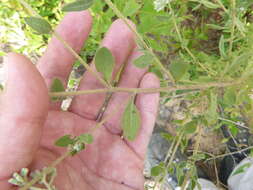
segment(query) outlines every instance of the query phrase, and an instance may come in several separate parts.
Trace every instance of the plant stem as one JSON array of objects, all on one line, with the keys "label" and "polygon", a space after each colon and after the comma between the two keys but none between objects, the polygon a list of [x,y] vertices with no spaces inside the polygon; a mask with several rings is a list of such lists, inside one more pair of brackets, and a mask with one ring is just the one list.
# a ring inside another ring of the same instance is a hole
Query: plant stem
[{"label": "plant stem", "polygon": [[[198,124],[196,133],[198,134],[196,143],[195,144],[193,152],[193,156],[197,154],[199,149],[201,136],[202,134],[202,130],[200,126]],[[188,182],[191,175],[191,171],[189,171],[191,170],[187,171],[186,176],[183,182],[182,186],[182,190],[186,190],[185,189],[187,186],[187,182]],[[192,160],[192,163],[195,164],[196,160]]]},{"label": "plant stem", "polygon": [[206,161],[208,161],[220,158],[230,155],[232,155],[243,152],[244,151],[253,149],[253,146],[249,146],[249,147],[242,149],[241,150],[229,153],[227,153],[216,156],[213,157],[205,160]]},{"label": "plant stem", "polygon": [[228,13],[228,11],[220,0],[215,0],[220,6],[224,11],[226,13]]},{"label": "plant stem", "polygon": [[[86,69],[87,70],[93,74],[102,84],[108,88],[111,86],[104,80],[103,80],[97,72],[92,70],[90,67],[73,49],[57,32],[53,32],[54,36],[63,44],[66,49],[70,51],[75,58],[82,64],[83,64]],[[28,11],[29,9],[30,14],[35,15],[35,16],[43,19],[43,17],[42,17],[34,11],[30,5],[23,0],[18,0]]]},{"label": "plant stem", "polygon": [[111,0],[104,0],[106,3],[120,19],[122,19],[124,22],[129,28],[132,32],[134,32],[137,38],[143,47],[150,52],[150,53],[154,58],[155,61],[161,69],[162,70],[164,71],[169,78],[172,83],[175,84],[175,82],[174,78],[168,69],[166,69],[157,57],[153,51],[146,43],[143,38],[137,31],[127,20],[124,16],[119,10],[112,2]]},{"label": "plant stem", "polygon": [[208,88],[215,87],[219,88],[231,86],[238,84],[240,83],[238,82],[229,82],[225,83],[209,83],[197,85],[189,85],[183,86],[185,85],[179,85],[171,87],[150,88],[127,88],[115,87],[99,89],[89,90],[72,91],[68,92],[50,92],[49,95],[51,97],[58,97],[75,96],[87,94],[103,93],[112,92],[110,93],[118,92],[135,93],[139,94],[140,93],[150,93],[167,92],[171,92],[179,90],[203,90]]},{"label": "plant stem", "polygon": [[172,163],[175,156],[177,150],[181,142],[181,140],[183,136],[183,134],[180,134],[178,138],[177,142],[174,148],[168,163],[166,167],[169,168],[169,167]]},{"label": "plant stem", "polygon": [[222,121],[223,121],[229,122],[237,126],[239,126],[246,129],[250,129],[248,127],[240,124],[240,123],[232,121],[233,120],[226,119],[221,117],[217,118]]},{"label": "plant stem", "polygon": [[229,53],[228,55],[230,56],[232,52],[233,46],[234,37],[235,29],[235,23],[236,15],[236,11],[235,7],[236,9],[236,4],[235,0],[231,0],[231,5],[232,17],[232,21],[231,34],[229,42]]},{"label": "plant stem", "polygon": [[81,65],[82,63],[86,69],[87,70],[93,74],[102,84],[108,88],[110,87],[106,81],[101,78],[99,74],[95,71],[93,71],[89,65],[80,57],[66,41],[56,32],[54,32],[54,36],[63,44],[65,48],[69,50],[72,54],[73,55],[74,55],[77,60],[80,61]]},{"label": "plant stem", "polygon": [[[162,184],[166,183],[165,182],[165,180],[167,176],[167,172],[174,159],[176,152],[177,151],[179,146],[181,142],[181,140],[183,136],[183,134],[180,134],[177,140],[175,139],[174,139],[168,152],[165,159],[165,162],[167,162],[168,158],[170,158],[168,164],[167,163],[166,168],[165,172],[166,172],[162,180]],[[155,188],[158,183],[158,181],[156,181],[156,183]]]},{"label": "plant stem", "polygon": [[[43,174],[47,175],[48,174],[52,171],[52,168],[54,168],[65,159],[72,154],[71,153],[70,151],[66,151],[64,154],[57,159],[48,167],[44,170],[43,169]],[[18,189],[20,190],[28,190],[31,186],[35,184],[40,180],[42,176],[40,175],[37,176],[31,180],[31,181],[21,188]]]},{"label": "plant stem", "polygon": [[182,44],[183,44],[183,40],[177,24],[175,17],[174,11],[171,6],[170,1],[169,1],[168,5],[172,15],[172,18],[175,29],[179,39],[179,41],[181,44],[182,50],[183,49],[188,53],[195,63],[196,63],[204,70],[209,74],[210,73],[211,75],[215,75],[217,73],[215,73],[206,67],[196,59],[196,58],[187,46],[183,45]]},{"label": "plant stem", "polygon": [[37,12],[33,10],[33,9],[26,1],[22,0],[18,0],[28,11],[31,15],[34,15],[40,18],[42,18]]}]

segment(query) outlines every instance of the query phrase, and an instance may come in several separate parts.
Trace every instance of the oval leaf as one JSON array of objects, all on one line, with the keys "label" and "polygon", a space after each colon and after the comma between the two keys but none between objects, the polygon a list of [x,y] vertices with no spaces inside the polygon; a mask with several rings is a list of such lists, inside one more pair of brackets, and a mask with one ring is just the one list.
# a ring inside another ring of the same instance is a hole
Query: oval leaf
[{"label": "oval leaf", "polygon": [[61,92],[65,91],[65,89],[60,79],[56,78],[53,80],[53,82],[51,86],[51,92]]},{"label": "oval leaf", "polygon": [[39,34],[49,34],[52,30],[52,28],[50,24],[44,19],[36,17],[27,17],[26,19],[25,17],[25,22],[34,30]]},{"label": "oval leaf", "polygon": [[70,145],[74,143],[74,141],[75,140],[71,139],[71,135],[66,135],[61,137],[55,142],[56,147],[57,146],[62,147],[68,147],[66,146]]},{"label": "oval leaf", "polygon": [[159,174],[163,174],[165,170],[165,166],[164,163],[160,163],[160,164],[151,168],[151,176],[155,177],[161,175]]},{"label": "oval leaf", "polygon": [[[61,81],[59,80],[61,79],[55,78],[52,83],[50,90],[52,92],[61,92],[65,91],[65,89]],[[51,100],[54,101],[63,100],[63,98],[61,97],[52,97]]]},{"label": "oval leaf", "polygon": [[122,123],[123,136],[127,139],[131,141],[135,140],[136,136],[137,136],[140,126],[141,122],[140,118],[140,114],[137,108],[134,103],[133,98],[128,104],[123,114]]},{"label": "oval leaf", "polygon": [[101,47],[97,52],[95,56],[95,64],[97,71],[102,73],[104,77],[104,79],[108,82],[110,82],[112,77],[113,69],[115,63],[114,58],[111,53],[106,47]]},{"label": "oval leaf", "polygon": [[171,72],[175,80],[178,81],[182,78],[183,78],[186,73],[188,72],[189,68],[190,67],[188,63],[184,63],[183,61],[179,60],[180,61],[176,61],[172,63],[169,65],[169,69]]},{"label": "oval leaf", "polygon": [[190,134],[194,134],[196,132],[198,123],[196,122],[198,121],[194,120],[190,122],[187,123],[187,125],[186,123],[182,129],[183,131],[182,132],[186,135]]},{"label": "oval leaf", "polygon": [[93,2],[93,0],[77,0],[77,1],[67,4],[62,8],[62,11],[68,12],[75,11],[82,11],[87,9],[92,6]]},{"label": "oval leaf", "polygon": [[84,143],[87,144],[91,144],[93,141],[93,136],[89,134],[83,134],[79,136],[78,139],[79,140]]},{"label": "oval leaf", "polygon": [[143,68],[147,67],[153,63],[153,56],[149,54],[146,54],[141,56],[135,60],[134,61],[134,65],[139,68]]}]

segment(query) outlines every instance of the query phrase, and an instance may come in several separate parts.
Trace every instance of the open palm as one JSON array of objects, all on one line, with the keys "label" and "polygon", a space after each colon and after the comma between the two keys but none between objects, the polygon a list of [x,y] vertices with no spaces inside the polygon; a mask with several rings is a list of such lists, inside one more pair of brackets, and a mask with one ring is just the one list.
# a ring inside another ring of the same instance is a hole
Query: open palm
[{"label": "open palm", "polygon": [[[143,165],[146,149],[154,125],[159,97],[159,94],[139,94],[136,99],[136,104],[141,114],[142,123],[140,131],[136,140],[131,142],[121,138],[120,121],[129,93],[115,93],[111,99],[103,117],[109,118],[105,124],[96,130],[91,130],[96,124],[96,120],[100,109],[105,99],[105,94],[82,95],[74,98],[68,112],[61,111],[59,102],[53,103],[49,101],[48,88],[56,77],[66,84],[75,58],[64,48],[60,42],[53,37],[44,55],[38,63],[38,70],[26,57],[13,53],[8,55],[5,60],[5,65],[7,76],[7,86],[0,99],[0,189],[12,189],[11,185],[6,182],[14,172],[18,171],[26,166],[32,170],[43,168],[59,157],[66,150],[54,146],[54,140],[66,134],[78,135],[91,132],[94,138],[93,144],[87,146],[85,150],[77,155],[66,159],[58,167],[58,175],[55,182],[58,189],[65,190],[73,189],[96,190],[112,190],[143,189],[144,180],[142,175]],[[131,62],[142,54],[137,51],[133,33],[128,28],[122,20],[115,20],[102,42],[102,46],[106,46],[112,53],[116,61],[115,74],[119,70],[122,64],[126,64],[119,86],[124,87],[138,87],[147,88],[159,86],[159,82],[153,74],[146,73],[145,69],[138,69]],[[72,13],[66,15],[56,31],[77,51],[79,52],[91,29],[92,19],[88,11]],[[85,72],[78,89],[90,89],[105,88],[91,73]],[[95,70],[94,65],[91,66]]]}]

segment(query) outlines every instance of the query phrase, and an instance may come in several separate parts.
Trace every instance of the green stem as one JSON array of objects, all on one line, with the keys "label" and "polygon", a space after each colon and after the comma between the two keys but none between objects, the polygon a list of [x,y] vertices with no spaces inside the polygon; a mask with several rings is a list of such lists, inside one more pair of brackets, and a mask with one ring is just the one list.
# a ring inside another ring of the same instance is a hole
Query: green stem
[{"label": "green stem", "polygon": [[65,48],[69,50],[72,54],[73,55],[74,55],[77,60],[80,61],[81,64],[83,64],[87,71],[88,71],[94,75],[102,84],[108,88],[110,87],[106,81],[102,79],[98,73],[97,72],[92,70],[90,66],[80,57],[66,41],[56,32],[54,32],[55,37],[63,44]]},{"label": "green stem", "polygon": [[[72,154],[71,153],[70,151],[66,151],[65,153],[56,160],[48,167],[44,170],[43,169],[43,174],[46,175],[52,172],[52,168],[54,168],[65,159]],[[18,189],[20,190],[27,190],[32,186],[38,182],[40,180],[42,176],[40,175],[37,176],[31,180],[31,181],[21,188]]]},{"label": "green stem", "polygon": [[22,0],[18,0],[28,11],[31,15],[34,15],[40,18],[42,18],[37,12],[33,10],[33,9],[26,1]]},{"label": "green stem", "polygon": [[53,92],[49,93],[49,96],[52,97],[58,97],[75,96],[87,94],[104,93],[112,92],[110,93],[118,92],[135,93],[139,94],[140,93],[150,93],[167,92],[171,92],[179,90],[201,90],[213,87],[221,88],[224,87],[232,86],[240,83],[236,82],[228,82],[226,83],[209,83],[198,85],[188,85],[186,86],[182,85],[170,87],[150,88],[127,88],[115,87],[99,89],[89,90],[85,90],[66,92]]},{"label": "green stem", "polygon": [[[182,49],[183,49],[188,53],[195,63],[196,63],[204,70],[209,74],[211,75],[215,75],[217,73],[215,73],[206,67],[196,59],[196,58],[193,54],[188,47],[183,45],[182,47],[181,45]],[[175,29],[179,39],[179,41],[182,45],[183,43],[183,41],[182,36],[179,30],[175,17],[174,11],[171,6],[170,2],[169,1],[168,5],[172,15],[172,18]]]},{"label": "green stem", "polygon": [[129,28],[132,32],[134,32],[139,41],[144,48],[149,51],[152,56],[153,56],[155,61],[161,69],[162,70],[164,71],[169,78],[172,83],[175,84],[175,82],[174,78],[168,69],[166,69],[157,57],[153,51],[146,43],[143,38],[137,31],[128,21],[124,16],[112,2],[111,0],[104,0],[107,4],[119,18],[123,20],[124,22]]},{"label": "green stem", "polygon": [[[82,64],[83,64],[86,69],[87,70],[93,74],[102,84],[108,88],[111,86],[104,80],[103,80],[97,72],[92,70],[91,68],[73,49],[57,32],[53,32],[54,36],[63,44],[66,49],[70,51],[75,58]],[[30,5],[23,0],[18,0],[30,13],[31,14],[36,16],[37,17],[42,18],[41,16],[34,11]]]},{"label": "green stem", "polygon": [[[194,147],[193,156],[197,154],[200,146],[200,143],[202,132],[201,128],[198,124],[196,134],[198,134],[196,143]],[[183,182],[182,186],[182,190],[185,190],[187,185],[187,181],[188,182],[191,175],[191,170],[189,170],[188,172],[187,170],[186,176]],[[196,161],[196,160],[195,159],[191,161],[194,165]]]},{"label": "green stem", "polygon": [[220,0],[215,0],[220,6],[224,11],[226,13],[228,13],[228,11]]},{"label": "green stem", "polygon": [[235,7],[236,9],[236,4],[235,0],[231,0],[232,9],[231,7],[232,15],[232,24],[231,31],[231,35],[229,43],[229,56],[231,55],[233,47],[234,36],[235,30],[235,26],[236,12]]},{"label": "green stem", "polygon": [[252,150],[253,150],[253,146],[249,146],[249,147],[242,149],[241,150],[229,153],[227,153],[216,156],[213,157],[205,160],[205,162],[216,159],[226,157],[224,156],[232,155],[243,152],[243,151]]}]

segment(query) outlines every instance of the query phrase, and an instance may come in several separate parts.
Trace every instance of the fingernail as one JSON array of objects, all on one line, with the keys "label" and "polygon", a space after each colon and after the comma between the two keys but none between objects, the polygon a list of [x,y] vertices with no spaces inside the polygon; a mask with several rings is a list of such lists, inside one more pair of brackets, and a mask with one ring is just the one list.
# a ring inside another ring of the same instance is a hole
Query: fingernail
[{"label": "fingernail", "polygon": [[0,65],[0,83],[3,89],[7,86],[6,85],[8,78],[8,63],[7,65],[8,61],[8,57],[6,56],[4,56],[2,68]]}]

